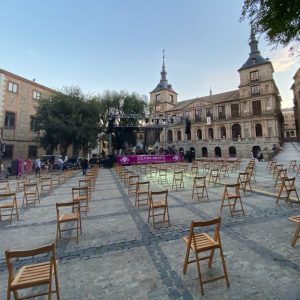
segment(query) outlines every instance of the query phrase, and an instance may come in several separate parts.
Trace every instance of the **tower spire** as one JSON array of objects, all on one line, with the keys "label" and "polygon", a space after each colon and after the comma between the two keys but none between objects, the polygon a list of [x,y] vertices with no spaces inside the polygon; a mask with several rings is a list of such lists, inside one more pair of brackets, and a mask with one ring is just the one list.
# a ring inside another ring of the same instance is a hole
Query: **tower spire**
[{"label": "tower spire", "polygon": [[162,50],[163,56],[163,61],[161,75],[161,83],[162,81],[164,82],[168,81],[167,80],[166,76],[167,74],[165,66],[165,49]]},{"label": "tower spire", "polygon": [[250,49],[251,50],[250,54],[256,53],[260,54],[259,50],[258,49],[258,41],[256,40],[255,33],[253,25],[251,25],[251,30],[249,43]]}]

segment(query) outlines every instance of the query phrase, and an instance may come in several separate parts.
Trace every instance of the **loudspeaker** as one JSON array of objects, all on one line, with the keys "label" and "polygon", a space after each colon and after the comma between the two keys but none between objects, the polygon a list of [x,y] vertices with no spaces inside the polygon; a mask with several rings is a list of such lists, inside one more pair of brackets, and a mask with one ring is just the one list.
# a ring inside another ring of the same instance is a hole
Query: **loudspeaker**
[{"label": "loudspeaker", "polygon": [[191,134],[191,121],[188,119],[186,119],[185,130],[185,134]]}]

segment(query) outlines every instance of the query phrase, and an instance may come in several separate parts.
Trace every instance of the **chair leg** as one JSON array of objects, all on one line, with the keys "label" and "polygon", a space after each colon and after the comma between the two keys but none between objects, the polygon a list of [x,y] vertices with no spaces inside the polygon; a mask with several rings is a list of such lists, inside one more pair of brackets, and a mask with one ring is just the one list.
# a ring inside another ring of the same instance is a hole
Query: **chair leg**
[{"label": "chair leg", "polygon": [[220,209],[220,213],[222,210],[224,205],[224,201],[225,197],[223,196]]},{"label": "chair leg", "polygon": [[299,238],[300,228],[300,222],[298,222],[296,229],[291,242],[291,246],[294,247],[295,247],[297,239]]},{"label": "chair leg", "polygon": [[222,262],[224,273],[227,286],[228,288],[229,286],[229,282],[227,270],[224,256],[222,248],[222,245],[220,248],[220,254]]},{"label": "chair leg", "polygon": [[208,266],[211,268],[212,263],[214,255],[215,249],[212,249],[210,252],[209,261],[208,262]]},{"label": "chair leg", "polygon": [[202,277],[200,267],[200,263],[197,251],[195,254],[196,256],[196,261],[198,273],[199,279],[201,290],[201,294],[204,295],[204,291],[202,281]]},{"label": "chair leg", "polygon": [[188,265],[188,261],[189,257],[190,249],[189,245],[187,243],[187,247],[185,259],[183,267],[183,273],[186,274],[187,269]]},{"label": "chair leg", "polygon": [[168,207],[167,205],[166,209],[168,220],[168,224],[170,227],[170,221],[169,214]]}]

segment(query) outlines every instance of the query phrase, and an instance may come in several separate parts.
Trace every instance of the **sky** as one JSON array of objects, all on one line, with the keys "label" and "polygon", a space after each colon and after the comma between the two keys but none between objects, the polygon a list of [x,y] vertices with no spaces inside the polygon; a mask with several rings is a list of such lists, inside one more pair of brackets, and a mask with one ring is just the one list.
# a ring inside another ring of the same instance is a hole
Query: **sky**
[{"label": "sky", "polygon": [[[210,88],[214,94],[238,89],[239,81],[238,70],[248,58],[250,50],[248,43],[250,31],[248,22],[239,20],[243,4],[242,0],[117,0],[9,0],[0,0],[1,39],[0,50],[0,68],[29,79],[35,79],[38,83],[54,89],[60,89],[66,86],[79,86],[85,93],[98,95],[106,90],[125,90],[149,96],[149,92],[155,88],[159,81],[162,64],[162,50],[166,49],[165,60],[168,81],[178,94],[178,101],[209,95]],[[272,62],[275,70],[274,77],[282,99],[282,108],[293,107],[293,96],[290,88],[293,82],[293,77],[300,65],[300,57],[290,56],[288,49],[280,47],[275,49],[265,41],[264,36],[259,36],[259,49],[263,57],[268,57]]]}]

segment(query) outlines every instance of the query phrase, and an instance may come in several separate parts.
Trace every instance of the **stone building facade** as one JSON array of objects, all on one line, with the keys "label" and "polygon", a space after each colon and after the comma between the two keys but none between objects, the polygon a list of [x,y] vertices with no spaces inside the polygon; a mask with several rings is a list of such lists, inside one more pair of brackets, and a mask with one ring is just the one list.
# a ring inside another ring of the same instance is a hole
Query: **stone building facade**
[{"label": "stone building facade", "polygon": [[0,115],[1,137],[5,144],[5,152],[3,152],[3,160],[9,160],[20,158],[24,159],[36,157],[38,155],[44,154],[44,150],[40,148],[37,140],[37,136],[34,130],[34,116],[36,112],[35,108],[38,99],[42,96],[47,94],[47,95],[57,92],[53,90],[35,82],[16,75],[4,70],[0,69]]},{"label": "stone building facade", "polygon": [[296,127],[296,131],[297,141],[300,142],[300,67],[295,74],[293,78],[294,80],[294,82],[291,88],[293,91],[293,95],[294,111],[295,123]]},{"label": "stone building facade", "polygon": [[159,136],[159,146],[167,149],[174,148],[185,153],[189,152],[196,157],[228,157],[233,156],[250,158],[252,148],[254,153],[260,149],[264,151],[271,151],[273,144],[282,143],[283,133],[282,127],[281,98],[273,76],[274,70],[271,62],[261,56],[258,47],[258,43],[252,30],[249,43],[250,49],[249,57],[239,70],[240,80],[238,89],[218,94],[205,96],[178,102],[176,93],[168,82],[164,59],[161,74],[161,80],[154,90],[150,92],[150,103],[152,114],[151,120],[161,125],[162,129]]},{"label": "stone building facade", "polygon": [[292,108],[286,108],[282,109],[282,112],[284,120],[283,126],[284,134],[284,141],[296,141],[296,127],[295,122],[294,109]]}]

